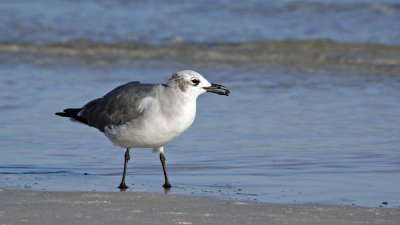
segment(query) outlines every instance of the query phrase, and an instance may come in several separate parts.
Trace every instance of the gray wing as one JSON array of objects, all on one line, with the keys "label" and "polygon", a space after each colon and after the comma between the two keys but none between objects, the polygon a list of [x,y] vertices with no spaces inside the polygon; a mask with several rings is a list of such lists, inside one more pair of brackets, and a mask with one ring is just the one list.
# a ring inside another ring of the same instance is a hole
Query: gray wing
[{"label": "gray wing", "polygon": [[159,85],[153,84],[142,84],[139,82],[130,82],[114,89],[103,97],[91,101],[85,105],[79,115],[87,120],[87,124],[96,128],[103,132],[104,132],[105,127],[112,125],[120,125],[130,121],[141,116],[143,112],[138,109],[141,100],[146,97],[155,95],[155,88]]}]

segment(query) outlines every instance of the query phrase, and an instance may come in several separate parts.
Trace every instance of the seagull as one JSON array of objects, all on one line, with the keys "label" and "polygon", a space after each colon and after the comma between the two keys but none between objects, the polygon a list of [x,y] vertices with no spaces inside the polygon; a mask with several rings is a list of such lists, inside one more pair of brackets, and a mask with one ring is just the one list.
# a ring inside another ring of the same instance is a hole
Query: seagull
[{"label": "seagull", "polygon": [[129,82],[123,85],[117,87],[102,97],[92,100],[80,108],[68,108],[54,114],[63,117],[69,117],[71,120],[80,122],[89,126],[96,128],[101,132],[115,145],[125,149],[123,174],[121,182],[118,188],[125,191],[128,187],[125,182],[125,177],[131,148],[149,148],[158,153],[162,165],[165,182],[163,186],[166,190],[171,187],[167,174],[164,151],[164,146],[172,141],[179,136],[191,126],[194,121],[196,114],[196,105],[197,97],[205,92],[209,92],[228,96],[230,93],[229,89],[222,85],[216,84],[212,84],[208,81],[199,73],[191,70],[183,70],[173,74],[166,84],[145,84],[137,81]]}]

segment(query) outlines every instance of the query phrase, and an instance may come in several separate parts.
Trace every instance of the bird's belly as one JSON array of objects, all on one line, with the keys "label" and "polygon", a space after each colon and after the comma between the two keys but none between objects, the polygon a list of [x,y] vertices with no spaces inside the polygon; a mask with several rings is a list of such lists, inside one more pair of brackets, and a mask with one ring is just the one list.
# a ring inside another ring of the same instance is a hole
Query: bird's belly
[{"label": "bird's belly", "polygon": [[106,136],[116,145],[125,148],[137,147],[138,148],[158,148],[165,145],[173,140],[185,131],[191,125],[193,121],[184,121],[179,122],[171,121],[162,121],[152,120],[146,124],[142,123],[137,123],[137,121],[132,121],[117,127],[113,127],[110,129],[106,128],[105,131]]}]

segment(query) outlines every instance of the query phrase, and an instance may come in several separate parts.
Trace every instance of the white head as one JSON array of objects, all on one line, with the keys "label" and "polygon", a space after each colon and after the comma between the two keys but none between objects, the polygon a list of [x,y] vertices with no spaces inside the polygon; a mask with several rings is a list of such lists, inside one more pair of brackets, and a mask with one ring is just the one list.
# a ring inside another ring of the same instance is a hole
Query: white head
[{"label": "white head", "polygon": [[221,85],[216,84],[212,84],[208,81],[200,74],[194,71],[190,70],[185,70],[174,73],[168,81],[167,86],[170,87],[175,88],[185,94],[197,98],[201,94],[207,92],[211,92],[223,95],[229,95],[230,91],[225,87]]}]

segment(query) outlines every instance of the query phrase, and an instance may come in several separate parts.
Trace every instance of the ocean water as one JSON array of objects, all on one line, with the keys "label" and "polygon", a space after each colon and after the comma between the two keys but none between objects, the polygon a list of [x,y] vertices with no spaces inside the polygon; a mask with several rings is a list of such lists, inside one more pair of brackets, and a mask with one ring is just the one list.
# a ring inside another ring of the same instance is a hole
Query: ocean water
[{"label": "ocean water", "polygon": [[[174,194],[197,195],[275,203],[317,203],[400,208],[400,170],[400,30],[394,28],[400,21],[400,4],[396,1],[249,1],[238,3],[231,1],[173,1],[167,4],[162,1],[19,1],[0,2],[0,188],[63,191],[116,191],[121,177],[124,150],[112,145],[103,134],[94,129],[53,115],[66,107],[78,107],[93,99],[101,96],[117,86],[133,80],[151,83],[165,82],[173,72],[183,69],[192,69],[200,72],[210,81],[222,84],[232,89],[230,97],[208,94],[199,97],[196,121],[186,133],[165,147],[168,171],[173,187],[168,193]],[[162,169],[157,155],[146,149],[133,149],[127,175],[128,191],[164,192]]]},{"label": "ocean water", "polygon": [[251,0],[238,2],[234,0],[200,1],[175,0],[166,2],[158,0],[147,1],[135,0],[85,0],[81,1],[73,0],[45,0],[37,1],[22,0],[18,1],[1,1],[0,6],[0,40],[4,42],[62,42],[81,39],[110,43],[119,42],[135,42],[159,44],[166,42],[200,42],[204,43],[225,42],[238,42],[268,39],[276,40],[287,39],[331,39],[347,42],[366,42],[390,44],[400,44],[400,32],[397,28],[400,18],[400,4],[398,0],[299,0]]}]

